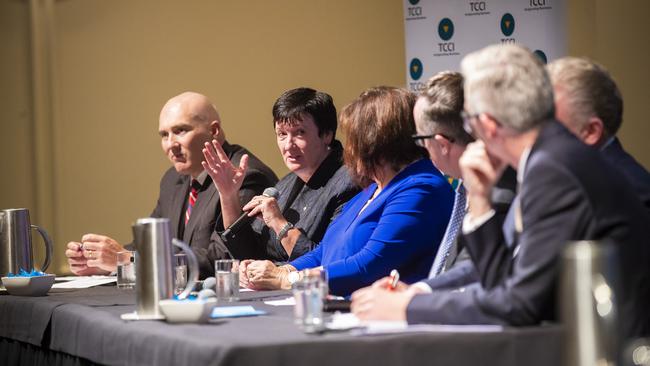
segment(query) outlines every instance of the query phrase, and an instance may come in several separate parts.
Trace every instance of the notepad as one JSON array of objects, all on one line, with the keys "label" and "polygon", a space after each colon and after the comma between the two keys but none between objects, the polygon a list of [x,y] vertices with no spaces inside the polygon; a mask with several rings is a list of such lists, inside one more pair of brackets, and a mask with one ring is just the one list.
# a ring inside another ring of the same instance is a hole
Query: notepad
[{"label": "notepad", "polygon": [[251,316],[264,315],[268,313],[261,310],[257,310],[252,306],[228,306],[226,307],[215,307],[212,312],[211,318],[215,319],[220,318],[244,317]]}]

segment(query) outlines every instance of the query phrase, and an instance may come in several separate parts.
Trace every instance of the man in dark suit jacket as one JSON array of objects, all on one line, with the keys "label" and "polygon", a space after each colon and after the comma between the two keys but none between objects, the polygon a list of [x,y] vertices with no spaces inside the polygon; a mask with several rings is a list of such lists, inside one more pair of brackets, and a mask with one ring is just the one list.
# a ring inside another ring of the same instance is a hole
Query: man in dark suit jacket
[{"label": "man in dark suit jacket", "polygon": [[557,119],[586,144],[599,148],[607,160],[621,172],[644,205],[650,212],[650,173],[629,154],[624,149],[616,135],[622,123],[623,105],[622,96],[615,82],[609,73],[602,65],[585,58],[565,57],[554,61],[547,66],[554,89],[556,112]]},{"label": "man in dark suit jacket", "polygon": [[[170,219],[172,234],[190,245],[199,260],[200,277],[203,278],[214,274],[213,264],[207,259],[207,250],[211,242],[216,241],[217,231],[223,230],[219,197],[214,184],[202,166],[204,144],[215,139],[220,143],[231,160],[239,164],[240,160],[248,160],[248,169],[239,193],[242,203],[248,202],[251,198],[277,182],[277,178],[270,168],[265,165],[241,146],[229,144],[226,139],[217,110],[205,96],[192,92],[186,92],[170,99],[163,108],[160,115],[159,130],[163,151],[173,165],[162,177],[160,185],[160,194],[155,209],[150,216]],[[79,242],[69,242],[66,254],[72,272],[79,275],[104,274],[116,271],[116,252],[125,249],[122,245],[108,236],[93,234],[85,234]],[[223,258],[228,258],[227,249],[222,245],[218,255]]]},{"label": "man in dark suit jacket", "polygon": [[[443,71],[430,78],[423,93],[419,96],[414,108],[414,118],[418,134],[414,136],[415,140],[428,151],[430,157],[435,166],[449,178],[454,179],[453,186],[456,191],[456,202],[460,194],[462,182],[459,164],[459,159],[469,143],[474,141],[474,137],[464,130],[461,114],[464,106],[462,76],[459,72]],[[458,214],[464,216],[467,206],[457,207],[455,203],[451,219],[442,242],[440,244],[427,284],[433,288],[443,288],[456,287],[478,281],[478,275],[467,251],[459,240],[452,224],[454,215]],[[516,184],[516,173],[511,169],[507,169],[492,191],[492,202],[496,209],[497,214],[504,218],[514,197]]]},{"label": "man in dark suit jacket", "polygon": [[[555,321],[555,294],[558,271],[557,261],[566,243],[571,240],[611,240],[619,251],[622,291],[617,293],[623,334],[630,336],[647,334],[650,326],[650,274],[647,270],[650,254],[647,239],[650,220],[644,208],[598,151],[583,144],[558,123],[552,120],[554,113],[552,86],[542,64],[531,52],[517,45],[495,45],[469,55],[462,62],[465,85],[466,109],[473,114],[466,115],[466,124],[481,141],[470,144],[461,158],[462,173],[472,205],[463,224],[464,242],[478,270],[480,283],[452,290],[434,290],[429,294],[400,285],[395,293],[387,291],[379,284],[353,297],[352,310],[361,318],[403,319],[411,323],[534,325],[546,320]],[[506,163],[518,172],[519,193],[511,207],[511,213],[503,226],[496,220],[489,198],[490,190]]]}]

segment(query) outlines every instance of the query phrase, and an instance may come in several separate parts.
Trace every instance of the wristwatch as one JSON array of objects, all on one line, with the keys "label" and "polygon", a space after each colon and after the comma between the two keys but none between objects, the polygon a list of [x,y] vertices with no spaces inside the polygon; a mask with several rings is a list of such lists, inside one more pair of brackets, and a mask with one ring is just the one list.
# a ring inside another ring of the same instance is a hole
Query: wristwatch
[{"label": "wristwatch", "polygon": [[292,285],[297,282],[300,278],[300,273],[297,271],[292,271],[288,273],[287,277],[287,281],[288,281],[290,285]]},{"label": "wristwatch", "polygon": [[291,222],[287,222],[283,227],[278,234],[278,240],[282,240],[287,234],[289,230],[290,230],[295,227],[294,226]]}]

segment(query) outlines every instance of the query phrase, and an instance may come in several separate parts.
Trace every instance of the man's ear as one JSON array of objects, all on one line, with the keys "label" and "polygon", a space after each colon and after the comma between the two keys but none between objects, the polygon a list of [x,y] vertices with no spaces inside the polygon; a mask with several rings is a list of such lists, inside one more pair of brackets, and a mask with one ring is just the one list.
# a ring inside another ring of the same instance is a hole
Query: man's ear
[{"label": "man's ear", "polygon": [[213,137],[214,138],[216,139],[219,133],[220,127],[220,122],[219,120],[215,120],[211,122],[210,123],[210,131]]},{"label": "man's ear", "polygon": [[589,118],[588,122],[583,126],[580,132],[580,138],[585,144],[590,145],[597,145],[602,142],[605,136],[604,124],[600,118],[594,116]]},{"label": "man's ear", "polygon": [[479,125],[481,124],[485,136],[490,138],[494,138],[497,133],[499,127],[499,123],[490,115],[486,113],[482,113],[477,117]]},{"label": "man's ear", "polygon": [[451,144],[452,144],[447,138],[440,134],[436,134],[433,138],[439,144],[440,150],[443,155],[448,156],[451,150]]}]

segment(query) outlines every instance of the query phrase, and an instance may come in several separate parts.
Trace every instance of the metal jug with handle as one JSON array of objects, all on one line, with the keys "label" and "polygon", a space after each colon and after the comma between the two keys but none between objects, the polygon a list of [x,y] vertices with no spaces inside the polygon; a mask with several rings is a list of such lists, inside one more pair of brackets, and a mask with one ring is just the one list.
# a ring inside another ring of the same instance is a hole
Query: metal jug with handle
[{"label": "metal jug with handle", "polygon": [[49,266],[52,256],[52,242],[49,236],[45,230],[37,226],[30,223],[29,209],[20,208],[16,209],[8,209],[0,210],[0,276],[5,276],[9,273],[19,273],[21,269],[30,273],[33,269],[33,253],[31,233],[31,229],[36,229],[43,238],[46,249],[46,254],[44,262],[40,269],[41,271],[45,271]]},{"label": "metal jug with handle", "polygon": [[179,300],[187,297],[196,284],[199,275],[197,258],[188,245],[176,239],[171,239],[171,232],[169,219],[163,218],[141,218],[132,226],[136,251],[135,261],[136,271],[137,319],[165,319],[159,307],[159,301],[173,297],[175,271],[172,267],[172,245],[180,248],[187,255],[189,268],[189,278],[185,288],[178,296]]}]

